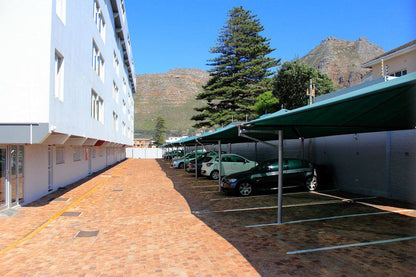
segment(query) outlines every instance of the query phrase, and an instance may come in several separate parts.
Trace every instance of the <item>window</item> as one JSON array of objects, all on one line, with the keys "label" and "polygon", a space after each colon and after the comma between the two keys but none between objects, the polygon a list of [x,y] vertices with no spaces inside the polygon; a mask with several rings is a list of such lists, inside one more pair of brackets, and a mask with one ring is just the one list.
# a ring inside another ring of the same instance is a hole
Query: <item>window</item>
[{"label": "window", "polygon": [[92,58],[93,56],[92,62],[92,66],[94,70],[100,78],[104,81],[104,60],[97,46],[93,40],[92,53]]},{"label": "window", "polygon": [[126,114],[126,103],[124,99],[123,100],[123,113]]},{"label": "window", "polygon": [[57,0],[56,3],[56,13],[57,15],[61,20],[65,25],[66,15],[66,0]]},{"label": "window", "polygon": [[118,101],[119,97],[119,90],[115,82],[113,80],[113,98],[117,104],[119,100]]},{"label": "window", "polygon": [[118,130],[118,117],[117,112],[116,114],[113,110],[113,127],[117,132]]},{"label": "window", "polygon": [[91,117],[96,120],[102,123],[104,123],[104,114],[103,99],[100,97],[98,95],[93,89],[91,92]]},{"label": "window", "polygon": [[95,0],[94,3],[94,21],[101,36],[104,42],[105,38],[105,23],[102,11],[99,5],[97,0]]},{"label": "window", "polygon": [[125,11],[124,0],[121,0],[121,6],[122,12],[123,20],[125,20]]},{"label": "window", "polygon": [[122,135],[125,136],[126,134],[126,125],[124,121],[122,123]]},{"label": "window", "polygon": [[62,101],[63,101],[64,80],[64,59],[62,55],[57,51],[55,51],[55,62],[54,67],[55,65],[54,84],[54,91],[55,97]]},{"label": "window", "polygon": [[126,94],[127,88],[126,81],[124,77],[123,78],[123,93]]},{"label": "window", "polygon": [[64,164],[64,147],[56,147],[56,162],[57,166],[59,164]]},{"label": "window", "polygon": [[113,65],[117,74],[118,76],[119,74],[119,60],[115,51],[114,50],[113,57]]},{"label": "window", "polygon": [[92,149],[92,154],[91,155],[94,160],[96,157],[96,149]]},{"label": "window", "polygon": [[81,149],[79,148],[74,148],[73,151],[73,160],[74,162],[82,160],[81,159]]}]

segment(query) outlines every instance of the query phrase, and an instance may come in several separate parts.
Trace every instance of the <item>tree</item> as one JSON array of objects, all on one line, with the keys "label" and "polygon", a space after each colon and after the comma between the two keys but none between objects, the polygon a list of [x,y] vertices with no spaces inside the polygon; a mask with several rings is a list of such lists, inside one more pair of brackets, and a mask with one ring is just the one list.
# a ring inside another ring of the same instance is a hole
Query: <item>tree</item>
[{"label": "tree", "polygon": [[203,88],[203,91],[196,96],[196,99],[206,101],[206,105],[195,109],[198,113],[191,118],[198,122],[193,126],[196,128],[227,124],[233,120],[238,121],[242,121],[246,119],[255,117],[254,105],[257,97],[264,92],[273,90],[269,77],[274,73],[270,70],[280,63],[272,58],[266,56],[275,50],[270,47],[269,39],[258,34],[264,30],[264,28],[257,17],[241,7],[236,7],[228,12],[228,20],[225,26],[221,30],[217,42],[217,46],[210,49],[210,53],[219,55],[208,62],[208,65],[213,67],[209,72],[211,78]]},{"label": "tree", "polygon": [[314,85],[315,83],[315,94],[316,96],[334,91],[337,89],[332,80],[329,76],[321,72],[299,60],[292,62],[286,62],[282,65],[277,74],[274,78],[273,95],[279,99],[282,106],[286,109],[292,109],[304,106],[308,104],[309,96],[305,95],[309,85],[310,80],[311,78]]},{"label": "tree", "polygon": [[154,139],[156,145],[159,146],[164,144],[166,139],[166,129],[165,120],[163,117],[159,116],[158,116],[156,120],[156,124],[155,128]]},{"label": "tree", "polygon": [[255,105],[254,104],[254,109],[258,116],[260,116],[264,114],[271,113],[276,111],[279,110],[279,99],[274,96],[271,91],[266,91],[266,92],[262,94],[257,97]]}]

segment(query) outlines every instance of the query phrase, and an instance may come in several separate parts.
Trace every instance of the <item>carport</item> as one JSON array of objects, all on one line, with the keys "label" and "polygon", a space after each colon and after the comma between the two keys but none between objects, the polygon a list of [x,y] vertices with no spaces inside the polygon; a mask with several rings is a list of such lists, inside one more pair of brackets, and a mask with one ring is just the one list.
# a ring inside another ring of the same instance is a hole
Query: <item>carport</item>
[{"label": "carport", "polygon": [[283,139],[302,139],[347,134],[414,129],[416,125],[416,73],[412,73],[400,78],[370,86],[314,104],[289,111],[283,110],[246,123],[231,125],[210,133],[206,133],[201,136],[191,138],[181,143],[190,145],[197,143],[233,143],[253,141],[262,142],[278,139],[279,160],[278,209],[277,224],[282,224],[282,192],[283,182],[282,177],[283,169],[282,165],[283,155]]}]

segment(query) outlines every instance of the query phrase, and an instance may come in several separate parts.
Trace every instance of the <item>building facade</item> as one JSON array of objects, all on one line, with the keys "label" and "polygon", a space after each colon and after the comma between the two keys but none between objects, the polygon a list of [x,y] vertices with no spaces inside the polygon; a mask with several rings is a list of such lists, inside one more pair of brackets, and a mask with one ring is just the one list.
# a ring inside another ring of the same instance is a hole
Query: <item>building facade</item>
[{"label": "building facade", "polygon": [[61,0],[39,1],[24,0],[20,1],[7,1],[2,4],[2,16],[0,17],[1,35],[4,39],[0,47],[3,55],[0,71],[0,100],[3,106],[0,112],[0,209],[8,208],[31,202],[58,188],[72,183],[92,173],[115,163],[125,158],[125,147],[133,145],[134,121],[134,108],[133,95],[135,87],[134,67],[125,9],[123,0]]},{"label": "building facade", "polygon": [[400,77],[412,72],[416,72],[416,39],[410,42],[400,46],[381,55],[363,64],[362,67],[372,69],[370,77],[363,80],[363,82],[375,80],[381,77]]}]

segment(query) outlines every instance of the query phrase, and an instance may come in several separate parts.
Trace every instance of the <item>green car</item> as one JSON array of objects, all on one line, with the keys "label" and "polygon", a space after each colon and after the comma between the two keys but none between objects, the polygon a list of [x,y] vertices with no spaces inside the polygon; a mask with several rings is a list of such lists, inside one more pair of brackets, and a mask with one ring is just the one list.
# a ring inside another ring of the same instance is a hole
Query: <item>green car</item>
[{"label": "green car", "polygon": [[[221,190],[229,192],[236,192],[241,196],[250,196],[254,191],[267,190],[273,190],[278,188],[278,160],[275,159],[262,162],[257,166],[247,171],[237,173],[226,176],[222,179],[221,186]],[[284,187],[303,186],[310,191],[316,190],[318,185],[317,180],[317,175],[315,166],[311,163],[307,161],[298,159],[283,159],[283,183]]]}]

